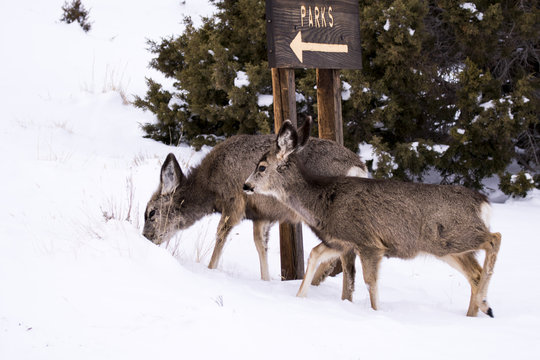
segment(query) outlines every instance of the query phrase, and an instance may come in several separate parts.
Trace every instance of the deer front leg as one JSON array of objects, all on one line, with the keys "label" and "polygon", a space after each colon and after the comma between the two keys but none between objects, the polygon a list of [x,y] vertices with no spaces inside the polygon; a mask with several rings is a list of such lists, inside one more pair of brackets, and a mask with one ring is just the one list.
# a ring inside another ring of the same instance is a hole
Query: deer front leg
[{"label": "deer front leg", "polygon": [[338,257],[342,254],[340,252],[334,249],[330,248],[323,243],[321,243],[311,250],[309,257],[306,272],[305,274],[299,290],[296,297],[306,297],[308,288],[312,281],[318,264],[321,262],[329,261]]},{"label": "deer front leg", "polygon": [[320,263],[315,272],[311,285],[317,286],[329,275],[330,275],[338,263],[343,274],[342,299],[352,301],[352,295],[354,291],[356,270],[355,269],[355,261],[356,255],[353,250],[349,250],[342,252],[340,258],[334,258]]},{"label": "deer front leg", "polygon": [[327,262],[323,262],[318,266],[316,271],[312,282],[311,285],[318,286],[331,274],[337,266],[339,262],[339,259],[334,259]]},{"label": "deer front leg", "polygon": [[[318,286],[329,276],[334,276],[338,274],[343,271],[342,259],[334,259],[327,262],[321,263],[318,267],[315,274],[311,285]],[[344,273],[344,281],[347,280],[349,285],[352,284],[351,294],[354,289],[354,284],[355,268],[354,263],[356,255],[352,249],[341,255],[344,256],[350,257],[350,264],[349,270],[352,271],[352,279],[348,274]],[[346,299],[344,293],[342,295],[342,299]]]},{"label": "deer front leg", "polygon": [[225,244],[228,236],[233,227],[237,225],[240,221],[243,215],[241,213],[233,211],[224,211],[220,219],[217,230],[216,241],[209,265],[207,266],[211,269],[216,269],[218,265]]},{"label": "deer front leg", "polygon": [[269,230],[271,226],[272,222],[255,220],[253,222],[253,236],[255,244],[259,257],[260,263],[261,279],[267,281],[271,280],[270,279],[267,251],[268,245]]}]

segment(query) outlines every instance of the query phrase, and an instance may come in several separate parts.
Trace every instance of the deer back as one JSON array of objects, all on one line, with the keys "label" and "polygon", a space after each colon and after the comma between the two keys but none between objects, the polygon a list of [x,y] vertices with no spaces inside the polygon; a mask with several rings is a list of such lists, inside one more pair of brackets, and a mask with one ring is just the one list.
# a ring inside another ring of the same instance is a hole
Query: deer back
[{"label": "deer back", "polygon": [[308,224],[318,231],[318,235],[324,240],[334,239],[338,242],[345,242],[359,249],[382,249],[386,255],[409,258],[421,252],[427,252],[438,256],[477,249],[486,239],[489,234],[485,213],[489,206],[487,198],[477,192],[459,186],[437,185],[337,176],[321,176],[305,166],[302,158],[305,147],[299,142],[295,128],[286,121],[276,139],[276,146],[262,157],[254,171],[245,182],[246,191],[273,196],[292,209]]},{"label": "deer back", "polygon": [[[249,219],[296,222],[300,221],[297,215],[285,206],[274,199],[263,195],[258,195],[247,198],[242,189],[244,181],[253,170],[261,156],[274,146],[275,135],[236,135],[219,144],[207,154],[200,164],[192,169],[186,178],[173,155],[163,164],[160,186],[147,205],[145,216],[145,230],[143,234],[153,241],[158,238],[155,242],[161,242],[177,230],[191,226],[195,221],[214,211],[241,214]],[[357,155],[337,143],[326,140],[315,140],[308,143],[301,158],[302,163],[313,168],[314,174],[346,174],[353,169],[357,173],[367,173],[364,164]],[[164,182],[164,173],[172,173],[171,183]],[[162,191],[166,188],[171,191]]]},{"label": "deer back", "polygon": [[382,249],[389,257],[411,258],[422,252],[440,256],[467,251],[476,248],[485,241],[489,229],[484,216],[489,207],[487,197],[475,191],[460,186],[419,184],[395,181],[354,178],[337,178],[331,183],[326,183],[318,188],[317,193],[302,193],[299,197],[316,198],[315,205],[311,205],[312,217],[317,219],[317,227],[329,237],[342,239],[362,247]]}]

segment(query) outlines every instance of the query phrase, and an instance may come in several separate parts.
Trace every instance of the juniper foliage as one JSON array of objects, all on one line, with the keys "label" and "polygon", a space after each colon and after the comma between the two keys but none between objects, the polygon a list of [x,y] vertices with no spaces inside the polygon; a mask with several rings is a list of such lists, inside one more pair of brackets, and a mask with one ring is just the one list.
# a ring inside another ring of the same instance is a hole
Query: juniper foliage
[{"label": "juniper foliage", "polygon": [[82,29],[87,33],[91,28],[91,24],[89,21],[89,12],[84,6],[81,2],[81,0],[72,0],[72,3],[65,2],[63,6],[62,5],[63,15],[60,20],[69,24],[74,22],[78,22]]},{"label": "juniper foliage", "polygon": [[[351,95],[342,101],[345,144],[355,151],[360,141],[372,144],[377,156],[377,166],[371,169],[376,177],[458,184],[481,189],[483,180],[493,175],[504,176],[512,163],[513,174],[523,170],[534,176],[540,172],[540,92],[539,67],[540,11],[537,1],[485,1],[365,0],[359,2],[364,68],[360,71],[342,71],[342,79]],[[174,80],[174,89],[168,90],[148,78],[148,92],[143,98],[137,97],[134,105],[155,113],[156,122],[143,125],[148,137],[174,144],[183,141],[198,146],[240,133],[268,133],[273,129],[272,108],[258,102],[259,95],[272,93],[270,73],[266,62],[265,2],[261,0],[211,0],[217,10],[213,17],[205,18],[201,27],[195,27],[189,18],[185,19],[186,29],[182,35],[149,42],[150,51],[156,56],[150,65]],[[296,69],[297,105],[299,116],[316,115],[315,71]]]}]

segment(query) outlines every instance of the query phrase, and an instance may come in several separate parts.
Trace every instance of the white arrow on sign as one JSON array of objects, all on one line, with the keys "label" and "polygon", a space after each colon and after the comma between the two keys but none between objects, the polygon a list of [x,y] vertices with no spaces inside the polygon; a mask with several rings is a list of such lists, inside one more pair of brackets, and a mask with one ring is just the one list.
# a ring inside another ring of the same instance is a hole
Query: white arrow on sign
[{"label": "white arrow on sign", "polygon": [[290,44],[290,46],[294,53],[296,55],[300,62],[303,62],[303,51],[323,52],[344,53],[348,53],[348,45],[344,44],[330,44],[320,43],[302,42],[301,31],[299,31],[295,38],[294,38]]}]

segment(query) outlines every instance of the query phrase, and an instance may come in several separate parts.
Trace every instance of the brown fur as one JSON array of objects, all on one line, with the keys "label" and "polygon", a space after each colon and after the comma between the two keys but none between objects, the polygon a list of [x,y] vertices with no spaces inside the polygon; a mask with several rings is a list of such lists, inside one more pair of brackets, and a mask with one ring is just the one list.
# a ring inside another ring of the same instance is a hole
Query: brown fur
[{"label": "brown fur", "polygon": [[[200,218],[214,212],[218,212],[222,215],[217,229],[216,242],[209,267],[216,268],[228,235],[233,227],[246,218],[254,221],[254,239],[260,260],[262,279],[269,280],[267,257],[268,228],[275,221],[294,223],[298,223],[302,220],[295,213],[273,198],[261,195],[247,196],[242,190],[243,182],[253,170],[261,156],[271,148],[276,138],[272,135],[251,136],[247,135],[238,135],[230,138],[216,146],[202,161],[197,167],[193,168],[187,177],[182,172],[174,155],[170,154],[162,166],[160,186],[147,205],[143,235],[155,243],[159,244],[173,236],[178,230],[187,228]],[[304,155],[299,159],[307,168],[316,167],[315,171],[321,174],[346,174],[352,166],[358,167],[365,171],[365,166],[357,155],[332,141],[318,140],[309,143],[303,151]]]},{"label": "brown fur", "polygon": [[[436,185],[347,177],[323,177],[304,167],[301,160],[302,152],[295,143],[295,130],[286,122],[278,135],[276,144],[246,181],[246,188],[258,193],[274,196],[295,211],[316,233],[323,242],[310,256],[304,281],[299,291],[299,296],[304,295],[317,264],[309,264],[335,255],[335,250],[342,251],[352,247],[360,257],[365,281],[368,286],[372,308],[377,309],[377,285],[378,269],[383,256],[410,259],[421,253],[427,253],[443,259],[464,273],[471,285],[471,301],[467,315],[474,317],[479,309],[491,316],[492,312],[486,301],[487,288],[500,244],[500,234],[490,232],[482,216],[489,203],[484,195],[460,186]],[[479,250],[486,250],[486,259],[483,269],[476,260],[474,253]]]}]

